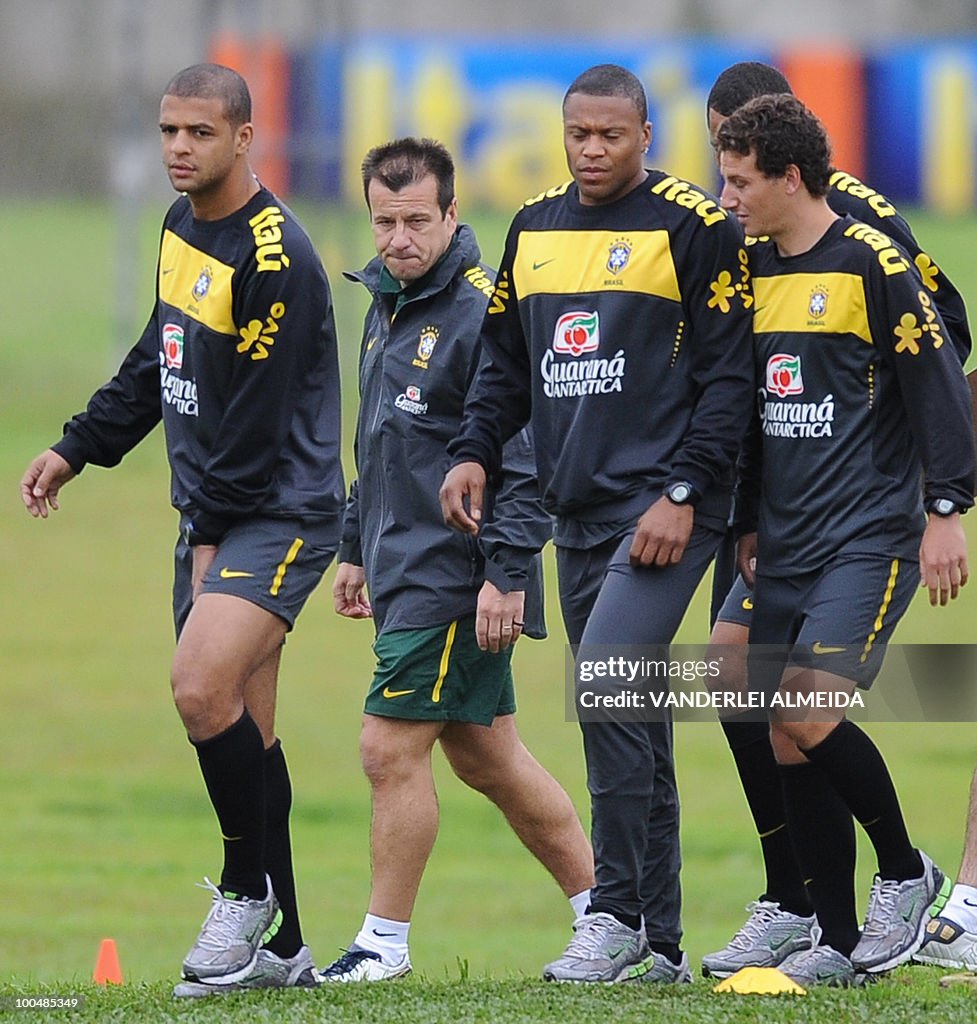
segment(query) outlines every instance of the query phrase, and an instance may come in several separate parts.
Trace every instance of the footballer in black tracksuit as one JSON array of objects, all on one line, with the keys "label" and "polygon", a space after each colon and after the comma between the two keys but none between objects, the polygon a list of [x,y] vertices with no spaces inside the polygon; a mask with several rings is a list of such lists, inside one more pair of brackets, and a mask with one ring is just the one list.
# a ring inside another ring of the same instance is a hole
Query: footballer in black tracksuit
[{"label": "footballer in black tracksuit", "polygon": [[197,220],[186,197],[177,198],[165,216],[160,245],[155,308],[148,324],[116,374],[65,427],[64,437],[52,447],[78,472],[88,463],[113,467],[162,420],[171,474],[171,502],[180,512],[185,537],[178,546],[174,609],[178,630],[190,608],[187,542],[219,545],[243,524],[287,522],[297,536],[295,554],[284,570],[296,584],[291,587],[260,585],[241,570],[233,580],[218,579],[219,558],[208,575],[214,586],[254,601],[292,623],[297,589],[307,592],[327,566],[338,541],[344,489],[340,455],[340,395],[335,329],[330,289],[317,252],[289,209],[263,187],[240,209],[218,221]]},{"label": "footballer in black tracksuit", "polygon": [[[847,215],[887,235],[905,249],[920,275],[925,289],[937,306],[950,342],[962,366],[966,361],[973,346],[963,298],[945,273],[919,245],[908,224],[888,199],[845,171],[835,169],[831,175],[826,199],[832,210],[841,216]],[[753,601],[749,589],[740,577],[735,575],[735,557],[733,535],[731,530],[721,553],[717,557],[714,572],[713,605],[713,619],[749,626]]]},{"label": "footballer in black tracksuit", "polygon": [[[753,390],[749,276],[740,233],[712,196],[654,169],[639,186],[613,203],[583,206],[575,184],[562,185],[527,202],[514,218],[481,335],[486,358],[470,391],[461,432],[449,448],[453,464],[476,460],[490,473],[498,468],[502,442],[529,421],[532,425],[543,505],[553,515],[563,617],[572,645],[668,644],[721,536],[729,510],[731,466],[749,417]],[[645,923],[649,943],[677,944],[680,936],[678,813],[670,722],[583,721],[582,726],[591,798],[596,877],[591,908]],[[638,519],[672,484],[686,484],[696,505],[694,530],[680,563],[663,568],[631,567],[628,554]]]},{"label": "footballer in black tracksuit", "polygon": [[[879,231],[847,216],[834,221],[816,245],[803,254],[783,258],[769,239],[749,245],[755,301],[754,327],[758,397],[757,416],[743,451],[737,519],[739,531],[758,533],[757,579],[750,641],[765,644],[813,643],[819,667],[867,685],[879,668],[881,649],[918,586],[918,553],[925,523],[924,510],[943,498],[962,510],[973,505],[975,462],[969,391],[954,344],[925,283],[908,253]],[[817,600],[802,597],[806,585],[819,587]]]}]

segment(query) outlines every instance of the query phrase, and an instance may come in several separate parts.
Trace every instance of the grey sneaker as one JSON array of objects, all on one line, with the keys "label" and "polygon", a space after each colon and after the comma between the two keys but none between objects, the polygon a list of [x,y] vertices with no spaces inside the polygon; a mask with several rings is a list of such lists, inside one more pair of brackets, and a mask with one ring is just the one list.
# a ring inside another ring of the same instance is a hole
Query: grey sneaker
[{"label": "grey sneaker", "polygon": [[683,953],[679,964],[674,964],[665,956],[652,950],[644,959],[625,968],[616,981],[623,982],[673,984],[692,983],[693,979],[687,954]]},{"label": "grey sneaker", "polygon": [[385,962],[378,953],[353,945],[328,967],[318,974],[318,980],[323,983],[334,982],[345,983],[349,982],[393,980],[411,973],[412,966],[407,953],[400,962],[392,965]]},{"label": "grey sneaker", "polygon": [[270,878],[266,877],[267,890],[265,899],[260,900],[238,897],[231,893],[224,894],[207,878],[202,888],[210,889],[213,894],[212,906],[191,949],[183,962],[183,979],[202,982],[220,978],[225,983],[238,981],[251,972],[256,962],[258,948],[276,933],[281,922],[281,914],[271,886]]},{"label": "grey sneaker", "polygon": [[924,852],[920,851],[924,871],[920,877],[903,881],[883,880],[876,874],[872,887],[862,935],[851,956],[852,961],[859,970],[876,973],[888,970],[910,959],[924,942],[926,922],[942,908],[953,884]]},{"label": "grey sneaker", "polygon": [[858,984],[856,970],[851,960],[830,946],[816,945],[811,948],[795,952],[781,962],[777,969],[802,987],[823,986],[849,987]]},{"label": "grey sneaker", "polygon": [[636,931],[628,927],[609,914],[599,912],[580,916],[573,924],[574,935],[561,956],[543,969],[543,979],[553,981],[598,982],[612,982],[617,980],[626,968],[643,960],[649,953],[643,926]]},{"label": "grey sneaker", "polygon": [[746,907],[751,916],[723,949],[702,957],[702,971],[704,976],[725,979],[745,967],[777,967],[788,955],[815,946],[821,936],[815,916],[799,916],[781,909],[780,904],[772,901],[755,900]]},{"label": "grey sneaker", "polygon": [[211,982],[183,981],[174,988],[173,995],[177,998],[200,998],[214,995],[218,996],[237,991],[269,988],[314,987],[319,983],[309,949],[304,945],[293,958],[282,958],[265,948],[258,949],[254,968],[240,980],[225,983],[219,978]]},{"label": "grey sneaker", "polygon": [[967,930],[947,916],[941,915],[931,919],[926,926],[923,944],[913,958],[916,962],[950,968],[977,971],[977,933]]}]

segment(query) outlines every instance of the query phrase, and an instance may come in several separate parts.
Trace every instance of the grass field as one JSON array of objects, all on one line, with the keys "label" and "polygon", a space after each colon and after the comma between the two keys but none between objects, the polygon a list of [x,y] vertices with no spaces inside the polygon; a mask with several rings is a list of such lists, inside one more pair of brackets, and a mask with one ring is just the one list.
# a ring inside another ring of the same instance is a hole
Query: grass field
[{"label": "grass field", "polygon": [[[869,991],[762,1002],[714,996],[703,981],[680,993],[570,990],[529,982],[568,939],[571,912],[554,885],[506,830],[497,812],[453,780],[440,764],[442,832],[423,885],[411,941],[418,977],[391,990],[254,995],[213,1008],[172,1006],[169,989],[208,903],[192,882],[219,871],[219,841],[193,757],[168,693],[170,557],[176,518],[169,506],[161,436],[155,434],[114,472],[89,469],[63,493],[63,510],[47,523],[32,522],[20,505],[16,484],[27,460],[57,437],[62,423],[111,372],[117,359],[111,336],[118,289],[113,263],[113,226],[103,206],[63,203],[4,204],[5,245],[0,342],[0,524],[4,612],[0,619],[0,786],[3,832],[0,848],[0,1000],[37,993],[87,995],[84,1019],[473,1021],[647,1019],[692,1020],[955,1020],[973,1016],[973,994],[938,990],[934,970],[907,968]],[[364,912],[368,886],[368,792],[356,759],[361,698],[371,670],[370,625],[341,621],[330,611],[329,576],[309,604],[285,652],[279,726],[295,780],[294,842],[306,939],[323,962],[350,940]],[[715,724],[682,723],[676,740],[682,794],[686,945],[694,962],[727,939],[761,885],[755,843],[722,736]],[[956,870],[975,749],[973,725],[873,726],[896,778],[915,838],[949,871]],[[522,736],[587,813],[577,727],[563,718],[563,633],[550,587],[550,641],[521,644],[516,660]],[[364,298],[339,272],[363,264],[370,251],[364,215],[302,210],[325,257],[336,296],[346,385],[346,437],[351,433],[355,387],[352,373]],[[977,224],[916,217],[917,230],[971,300],[977,302]],[[977,622],[977,584],[951,609],[931,610],[918,598],[900,630],[902,642],[970,642]],[[121,991],[98,992],[89,981],[100,938],[116,938],[127,983]],[[138,275],[148,311],[159,209],[146,214]],[[496,261],[506,223],[496,217],[473,217],[489,262]],[[690,643],[705,639],[706,605],[700,598],[687,616],[679,638]],[[872,866],[863,844],[858,884],[866,893]]]}]

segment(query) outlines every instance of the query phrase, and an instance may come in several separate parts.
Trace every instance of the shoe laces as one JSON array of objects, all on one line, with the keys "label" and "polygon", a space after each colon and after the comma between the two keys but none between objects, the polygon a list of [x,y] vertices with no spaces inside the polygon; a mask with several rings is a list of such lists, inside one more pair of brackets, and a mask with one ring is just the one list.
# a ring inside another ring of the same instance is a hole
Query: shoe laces
[{"label": "shoe laces", "polygon": [[204,883],[197,883],[198,887],[210,890],[213,895],[212,905],[203,926],[199,940],[199,945],[215,949],[224,949],[231,941],[238,941],[237,926],[239,920],[247,909],[247,900],[231,900],[205,876]]},{"label": "shoe laces", "polygon": [[321,975],[326,976],[340,976],[351,972],[366,959],[383,960],[379,955],[371,951],[363,949],[346,949],[339,958],[330,965]]},{"label": "shoe laces", "polygon": [[749,950],[759,943],[762,939],[765,927],[783,913],[778,904],[769,901],[757,900],[748,904],[746,909],[750,912],[749,918],[729,942],[728,948],[735,948],[739,950]]},{"label": "shoe laces", "polygon": [[862,930],[863,937],[866,933],[873,936],[888,934],[891,929],[892,919],[895,913],[897,899],[900,889],[900,882],[895,880],[883,879],[876,875],[872,884],[865,921]]},{"label": "shoe laces", "polygon": [[569,944],[564,955],[573,955],[585,959],[595,959],[590,954],[602,952],[606,939],[607,934],[615,928],[625,927],[611,915],[602,913],[584,915],[574,922],[574,935]]}]

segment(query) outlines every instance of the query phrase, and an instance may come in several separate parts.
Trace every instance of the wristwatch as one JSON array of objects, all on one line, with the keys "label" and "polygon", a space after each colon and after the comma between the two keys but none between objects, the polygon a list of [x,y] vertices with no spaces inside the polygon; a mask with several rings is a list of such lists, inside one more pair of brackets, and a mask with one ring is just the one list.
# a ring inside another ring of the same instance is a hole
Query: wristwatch
[{"label": "wristwatch", "polygon": [[664,493],[667,498],[673,503],[677,505],[682,505],[691,504],[695,496],[695,492],[692,484],[686,481],[676,481],[666,486]]},{"label": "wristwatch", "polygon": [[947,498],[939,498],[930,500],[926,504],[926,510],[944,518],[963,511],[959,505],[952,500]]}]

